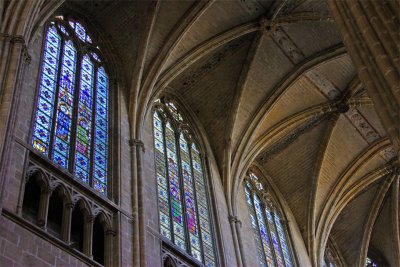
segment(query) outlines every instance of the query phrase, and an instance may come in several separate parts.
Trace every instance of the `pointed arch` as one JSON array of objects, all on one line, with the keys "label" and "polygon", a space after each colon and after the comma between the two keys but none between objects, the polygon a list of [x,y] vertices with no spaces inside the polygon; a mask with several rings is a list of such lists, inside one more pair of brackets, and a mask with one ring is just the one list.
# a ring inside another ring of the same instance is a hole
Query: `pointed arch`
[{"label": "pointed arch", "polygon": [[287,227],[287,220],[279,202],[277,200],[273,191],[267,182],[263,179],[258,178],[263,176],[261,171],[255,165],[250,167],[244,180],[245,193],[250,215],[251,223],[258,251],[260,266],[294,266],[296,263],[293,252],[292,246]]},{"label": "pointed arch", "polygon": [[102,53],[96,44],[95,39],[87,30],[83,23],[72,17],[58,15],[51,19],[46,25],[40,73],[37,92],[37,106],[35,110],[32,129],[31,144],[35,151],[42,156],[47,157],[56,165],[74,174],[76,178],[88,184],[103,195],[107,195],[110,182],[110,159],[110,140],[109,136],[110,118],[110,88],[109,77]]},{"label": "pointed arch", "polygon": [[216,266],[215,244],[213,240],[212,215],[210,211],[207,180],[204,161],[204,154],[198,138],[183,114],[177,102],[167,97],[163,97],[155,101],[153,109],[153,129],[156,175],[158,188],[160,231],[163,236],[197,260],[208,266]]}]

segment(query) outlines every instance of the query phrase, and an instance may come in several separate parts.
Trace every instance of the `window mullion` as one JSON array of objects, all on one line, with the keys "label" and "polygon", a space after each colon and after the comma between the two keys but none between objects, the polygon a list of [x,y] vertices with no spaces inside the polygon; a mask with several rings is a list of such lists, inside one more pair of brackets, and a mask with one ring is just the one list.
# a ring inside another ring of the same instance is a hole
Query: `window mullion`
[{"label": "window mullion", "polygon": [[185,190],[184,183],[182,168],[182,161],[180,153],[180,145],[179,134],[181,134],[177,131],[174,131],[176,152],[178,167],[178,174],[181,198],[182,212],[184,233],[186,246],[186,250],[190,255],[191,253],[191,249],[190,238],[188,230],[188,221],[187,217],[186,200]]},{"label": "window mullion", "polygon": [[57,73],[57,78],[55,92],[54,99],[54,103],[52,113],[53,113],[51,129],[50,135],[49,150],[49,156],[48,156],[53,162],[53,155],[54,149],[53,149],[55,134],[56,125],[57,117],[57,108],[59,99],[58,99],[60,87],[61,75],[62,61],[64,54],[65,39],[63,35],[61,34],[60,33],[61,39],[61,41],[59,59]]},{"label": "window mullion", "polygon": [[163,139],[163,143],[165,167],[166,174],[167,188],[168,191],[167,194],[169,209],[169,218],[170,228],[171,240],[174,244],[175,242],[174,225],[172,211],[172,203],[170,197],[171,192],[170,185],[170,177],[168,163],[167,145],[166,134],[166,123],[162,116],[160,116],[162,119]]},{"label": "window mullion", "polygon": [[188,144],[189,158],[192,176],[193,194],[195,203],[196,211],[196,215],[197,227],[200,244],[200,248],[201,252],[202,262],[205,263],[205,258],[203,245],[202,232],[200,224],[200,218],[198,205],[197,198],[196,183],[195,179],[194,172],[192,157],[192,147],[191,145],[189,146]]}]

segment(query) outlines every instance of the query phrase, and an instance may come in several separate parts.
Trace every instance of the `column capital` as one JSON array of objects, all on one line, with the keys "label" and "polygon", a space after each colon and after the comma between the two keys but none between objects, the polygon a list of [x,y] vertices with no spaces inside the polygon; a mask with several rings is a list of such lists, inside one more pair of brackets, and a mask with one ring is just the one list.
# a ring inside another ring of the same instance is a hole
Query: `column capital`
[{"label": "column capital", "polygon": [[143,154],[145,151],[145,149],[143,141],[142,141],[139,139],[130,139],[129,142],[129,146],[132,147],[138,147],[142,148]]},{"label": "column capital", "polygon": [[231,223],[239,224],[240,227],[242,227],[242,223],[241,220],[239,220],[237,216],[230,215],[229,214],[228,219]]}]

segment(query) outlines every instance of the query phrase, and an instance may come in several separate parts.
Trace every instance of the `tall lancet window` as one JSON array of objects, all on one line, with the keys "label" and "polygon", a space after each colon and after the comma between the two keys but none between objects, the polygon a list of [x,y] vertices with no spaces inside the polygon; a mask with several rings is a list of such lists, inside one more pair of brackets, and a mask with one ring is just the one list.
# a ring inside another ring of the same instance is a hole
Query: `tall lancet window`
[{"label": "tall lancet window", "polygon": [[78,179],[88,184],[106,196],[109,180],[108,170],[109,158],[109,79],[99,49],[84,26],[78,21],[62,16],[57,16],[46,27],[37,97],[37,106],[35,110],[31,143],[34,149],[49,159],[57,165],[73,174]]},{"label": "tall lancet window", "polygon": [[295,266],[289,238],[286,226],[286,222],[276,202],[273,198],[267,185],[261,182],[257,176],[250,171],[245,180],[245,189],[246,199],[248,204],[251,222],[253,230],[259,258],[260,266],[288,266]]},{"label": "tall lancet window", "polygon": [[163,236],[174,243],[179,248],[207,266],[215,266],[215,255],[209,205],[208,201],[206,176],[203,162],[204,158],[200,148],[194,137],[193,132],[175,104],[165,98],[156,101],[153,116],[156,173],[158,185],[160,231]]}]

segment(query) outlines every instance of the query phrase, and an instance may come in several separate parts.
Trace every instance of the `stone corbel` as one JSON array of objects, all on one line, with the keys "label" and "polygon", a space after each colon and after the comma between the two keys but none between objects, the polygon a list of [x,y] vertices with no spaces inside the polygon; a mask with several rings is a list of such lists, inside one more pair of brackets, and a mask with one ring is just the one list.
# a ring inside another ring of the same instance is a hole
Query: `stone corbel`
[{"label": "stone corbel", "polygon": [[31,57],[28,51],[28,50],[25,39],[22,35],[15,35],[4,33],[0,33],[0,39],[7,40],[12,44],[21,44],[22,46],[22,52],[21,50],[23,60],[26,64],[30,64],[31,60]]}]

